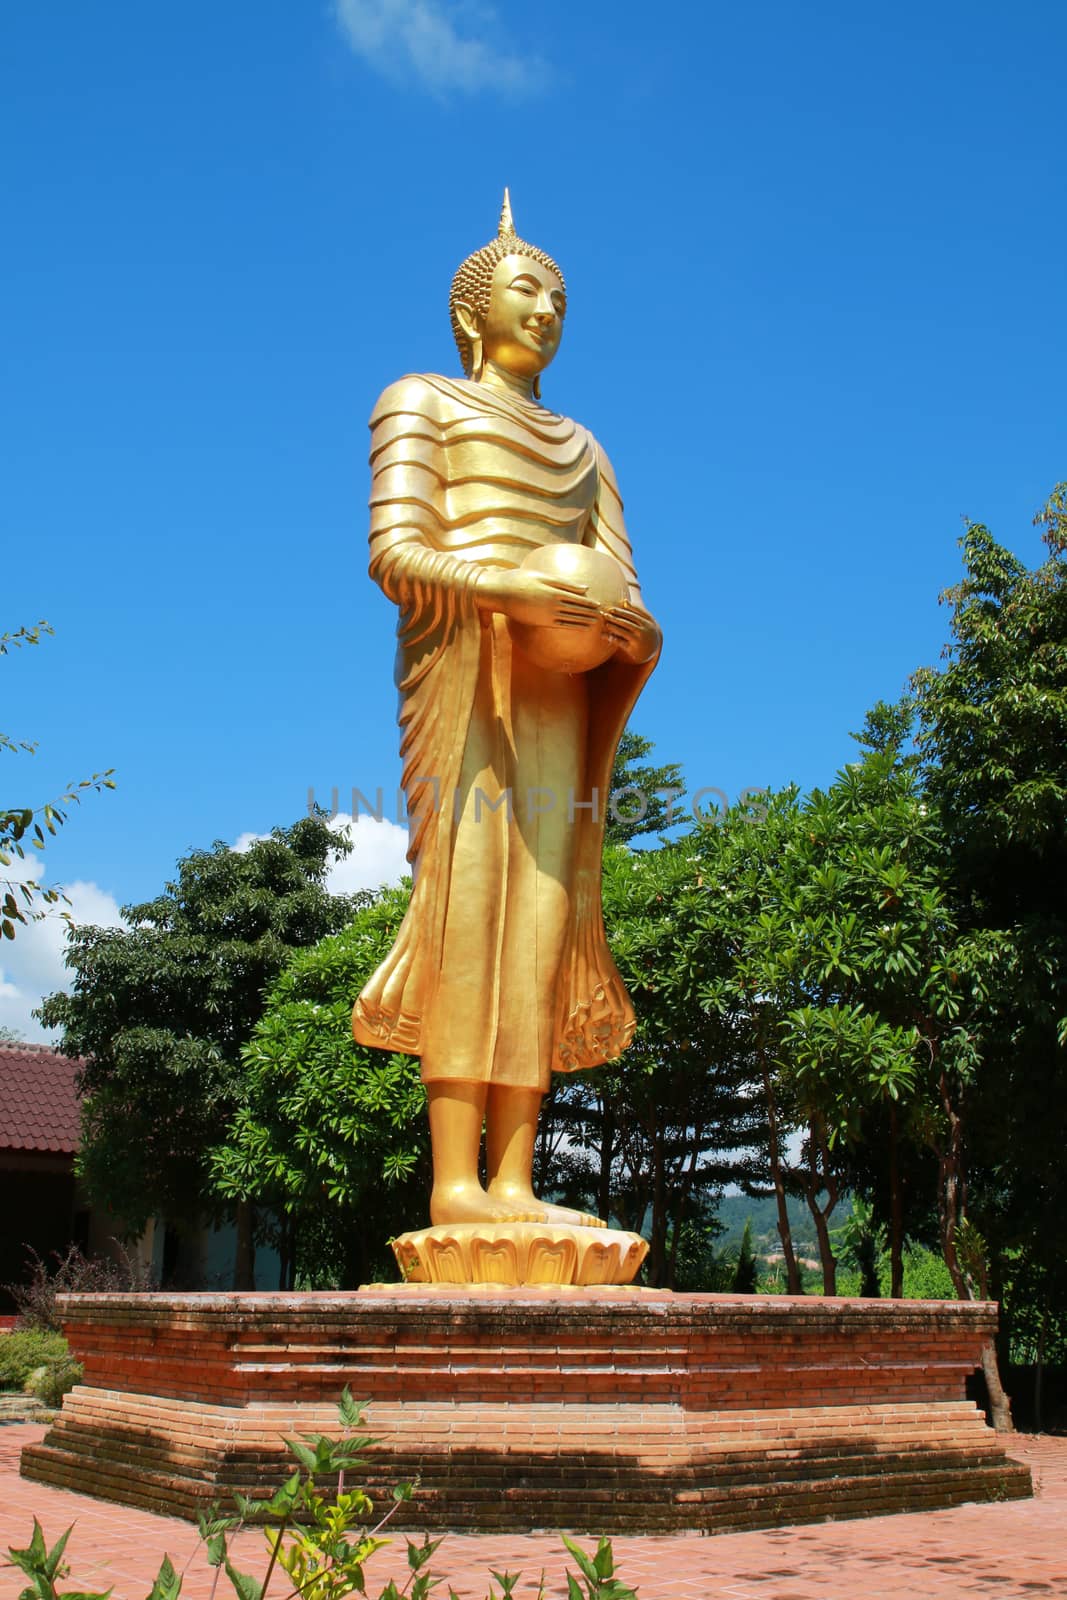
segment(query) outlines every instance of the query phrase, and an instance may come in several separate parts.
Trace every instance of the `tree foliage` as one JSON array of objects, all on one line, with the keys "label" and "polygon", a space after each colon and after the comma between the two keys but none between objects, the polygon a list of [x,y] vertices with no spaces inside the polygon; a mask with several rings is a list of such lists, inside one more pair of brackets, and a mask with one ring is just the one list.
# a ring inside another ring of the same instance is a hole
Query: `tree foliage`
[{"label": "tree foliage", "polygon": [[[950,1138],[951,1123],[975,1057],[968,995],[960,982],[958,932],[941,881],[941,835],[921,790],[915,762],[903,757],[895,734],[870,741],[862,759],[843,769],[830,787],[802,798],[794,788],[768,796],[761,823],[740,807],[696,827],[690,842],[707,895],[690,958],[704,1006],[721,1018],[723,1043],[734,1050],[761,1091],[765,1112],[763,1173],[776,1193],[789,1288],[798,1293],[802,1283],[790,1237],[786,1201],[791,1192],[806,1198],[818,1238],[826,1293],[835,1290],[835,1263],[829,1224],[835,1203],[855,1179],[855,1154],[880,1129],[891,1143],[884,1219],[891,1225],[898,1282],[905,1229],[900,1147],[908,1137],[928,1145],[943,1157],[947,1230],[959,1223],[959,1152]],[[880,707],[873,717],[881,733],[901,727],[899,708]],[[796,1131],[802,1139],[799,1161],[789,1150]]]},{"label": "tree foliage", "polygon": [[922,670],[914,676],[928,789],[940,804],[960,881],[990,910],[1009,916],[1063,903],[1050,869],[1067,865],[1067,559],[1063,529],[1067,485],[1061,485],[1036,520],[1045,526],[1048,559],[1032,573],[980,524],[969,523],[962,541],[966,577],[941,597],[951,608],[951,638],[943,668]]},{"label": "tree foliage", "polygon": [[388,1270],[386,1239],[425,1210],[428,1187],[428,1138],[424,1093],[415,1059],[355,1045],[351,1030],[352,1000],[391,947],[408,904],[407,886],[385,890],[358,911],[347,928],[296,954],[268,992],[263,1013],[242,1053],[244,1099],[225,1137],[211,1154],[214,1180],[219,1192],[233,1199],[254,1199],[286,1219],[281,1241],[300,1282],[355,1287],[375,1271]]},{"label": "tree foliage", "polygon": [[966,1145],[968,1209],[985,1246],[989,1289],[1005,1297],[1007,1331],[1026,1328],[1031,1348],[1038,1348],[1041,1328],[1067,1325],[1067,1281],[1060,1238],[1067,1194],[1061,1131],[1067,1121],[1067,797],[1067,485],[1059,484],[1034,522],[1043,528],[1048,558],[1031,572],[983,527],[969,522],[962,541],[965,577],[942,597],[951,608],[951,639],[941,669],[925,669],[914,678],[926,793],[944,823],[946,875],[961,931],[967,979],[980,1003],[980,1025],[975,1031],[975,1064],[961,1136]]},{"label": "tree foliage", "polygon": [[605,836],[608,844],[625,844],[636,838],[665,833],[673,824],[671,795],[680,796],[685,792],[680,764],[672,763],[657,766],[646,761],[654,749],[654,742],[627,728],[620,740],[611,776],[610,801],[605,822]]},{"label": "tree foliage", "polygon": [[635,1040],[619,1060],[592,1073],[556,1081],[554,1097],[544,1114],[539,1165],[542,1184],[559,1189],[565,1199],[636,1230],[647,1229],[651,1245],[646,1271],[651,1284],[674,1284],[683,1227],[700,1218],[710,1198],[745,1168],[741,1147],[751,1138],[752,1105],[737,1077],[735,1057],[721,1045],[719,1019],[703,1008],[693,983],[692,946],[684,937],[703,907],[690,853],[679,843],[641,852],[614,845],[605,852],[603,899],[609,942],[639,1018]]},{"label": "tree foliage", "polygon": [[753,1247],[751,1221],[746,1221],[745,1227],[738,1253],[731,1288],[735,1294],[751,1294],[756,1292],[758,1287],[758,1263]]},{"label": "tree foliage", "polygon": [[81,1087],[85,1096],[79,1169],[94,1203],[111,1209],[131,1234],[139,1233],[152,1215],[193,1225],[211,1205],[207,1157],[245,1097],[241,1053],[263,1011],[264,993],[297,947],[312,945],[350,920],[356,901],[329,893],[324,883],[330,862],[351,847],[319,817],[306,817],[239,852],[220,841],[179,860],[176,876],[154,900],[123,909],[128,926],[117,929],[78,927],[69,936],[66,963],[73,976],[68,990],[46,998],[38,1014],[46,1026],[61,1028],[63,1050],[82,1060]]}]

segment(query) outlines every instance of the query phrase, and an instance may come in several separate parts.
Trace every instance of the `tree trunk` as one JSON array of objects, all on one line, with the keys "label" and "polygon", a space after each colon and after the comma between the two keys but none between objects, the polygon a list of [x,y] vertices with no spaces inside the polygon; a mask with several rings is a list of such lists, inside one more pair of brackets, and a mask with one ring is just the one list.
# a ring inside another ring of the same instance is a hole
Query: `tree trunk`
[{"label": "tree trunk", "polygon": [[823,1295],[831,1297],[836,1296],[836,1259],[833,1254],[825,1212],[818,1205],[816,1197],[809,1190],[807,1194],[809,1209],[816,1229],[823,1280]]},{"label": "tree trunk", "polygon": [[683,1156],[682,1170],[677,1181],[672,1185],[673,1197],[673,1226],[670,1231],[671,1242],[667,1262],[666,1286],[674,1291],[676,1283],[677,1259],[680,1236],[681,1220],[694,1185],[698,1155],[699,1141],[696,1128],[694,1130],[694,1143],[687,1161]]},{"label": "tree trunk", "polygon": [[[836,1263],[829,1236],[828,1219],[836,1205],[839,1193],[837,1184],[829,1172],[828,1148],[817,1118],[813,1118],[809,1126],[809,1165],[805,1190],[805,1195],[816,1231],[823,1277],[823,1295],[836,1296]],[[828,1202],[825,1208],[818,1206],[818,1194],[823,1188],[826,1192]],[[823,1158],[823,1173],[819,1171],[819,1155]]]},{"label": "tree trunk", "polygon": [[891,1102],[889,1117],[889,1171],[890,1193],[890,1258],[891,1274],[890,1297],[896,1299],[903,1298],[903,1230],[899,1167],[899,1133],[897,1109],[895,1104]]},{"label": "tree trunk", "polygon": [[789,1221],[786,1193],[781,1163],[778,1129],[777,1108],[769,1071],[764,1061],[761,1066],[765,1100],[768,1116],[769,1137],[768,1141],[769,1161],[776,1201],[778,1227],[787,1276],[787,1292],[791,1295],[799,1295],[804,1292],[794,1250]]},{"label": "tree trunk", "polygon": [[295,1285],[296,1218],[283,1213],[279,1222],[279,1290],[283,1292],[291,1291]]},{"label": "tree trunk", "polygon": [[601,1102],[602,1108],[600,1154],[600,1167],[597,1190],[597,1216],[606,1223],[610,1216],[612,1166],[614,1159],[614,1146],[616,1126],[614,1110],[605,1097]]},{"label": "tree trunk", "polygon": [[1014,1432],[1010,1401],[1001,1381],[995,1343],[991,1338],[984,1347],[982,1353],[982,1369],[989,1397],[993,1426],[996,1432],[1009,1433]]},{"label": "tree trunk", "polygon": [[835,1196],[825,1210],[819,1206],[817,1197],[820,1180],[817,1174],[813,1174],[809,1180],[805,1195],[816,1232],[823,1280],[823,1296],[836,1296],[836,1262],[829,1236],[828,1217],[837,1201]]},{"label": "tree trunk", "polygon": [[958,1255],[957,1235],[962,1212],[962,1168],[963,1154],[962,1121],[953,1102],[946,1072],[942,1069],[939,1080],[939,1091],[947,1128],[946,1138],[936,1150],[939,1166],[938,1209],[939,1229],[943,1257],[958,1299],[972,1298]]},{"label": "tree trunk", "polygon": [[[943,1255],[958,1299],[974,1299],[973,1288],[962,1268],[957,1247],[957,1236],[963,1208],[963,1142],[962,1119],[952,1099],[947,1074],[942,1070],[940,1077],[940,1094],[948,1128],[947,1139],[938,1151],[939,1179],[938,1210]],[[1001,1380],[995,1343],[991,1338],[982,1349],[981,1365],[987,1389],[993,1426],[996,1432],[1010,1433],[1014,1431],[1010,1402]],[[983,1294],[988,1298],[988,1287],[982,1285]]]},{"label": "tree trunk", "polygon": [[651,1232],[648,1272],[650,1287],[663,1287],[665,1280],[666,1212],[665,1197],[663,1132],[658,1126],[653,1133],[653,1176]]},{"label": "tree trunk", "polygon": [[622,1158],[619,1179],[620,1188],[614,1193],[614,1201],[620,1226],[627,1231],[641,1232],[645,1226],[651,1209],[649,1174],[643,1160],[644,1150],[638,1151],[636,1139],[633,1150],[628,1153],[617,1140],[617,1154]]},{"label": "tree trunk", "polygon": [[235,1209],[236,1241],[233,1286],[235,1291],[254,1291],[255,1284],[254,1207],[249,1200],[238,1201]]},{"label": "tree trunk", "polygon": [[667,1262],[667,1280],[666,1287],[673,1291],[675,1291],[677,1271],[677,1258],[680,1235],[680,1222],[676,1216],[671,1235],[671,1240]]},{"label": "tree trunk", "polygon": [[[959,1198],[960,1188],[958,1167],[949,1154],[942,1154],[939,1159],[943,1204],[938,1208],[942,1211],[941,1230],[943,1255],[958,1299],[974,1299],[972,1286],[962,1269],[956,1244],[959,1219]],[[982,1349],[981,1365],[986,1385],[994,1431],[1009,1433],[1014,1432],[1010,1401],[1001,1381],[995,1341],[990,1339]]]},{"label": "tree trunk", "polygon": [[1037,1432],[1043,1432],[1043,1398],[1047,1311],[1042,1308],[1039,1329],[1034,1376],[1034,1427]]}]

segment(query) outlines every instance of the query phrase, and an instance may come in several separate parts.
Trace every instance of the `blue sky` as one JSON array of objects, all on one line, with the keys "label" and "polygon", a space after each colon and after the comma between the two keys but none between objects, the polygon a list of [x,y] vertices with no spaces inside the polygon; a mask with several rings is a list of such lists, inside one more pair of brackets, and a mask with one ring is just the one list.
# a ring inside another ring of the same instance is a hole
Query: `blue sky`
[{"label": "blue sky", "polygon": [[[5,731],[40,741],[34,760],[3,756],[7,803],[36,803],[93,769],[114,766],[118,790],[88,799],[47,855],[47,880],[72,883],[76,914],[94,920],[157,891],[184,850],[295,820],[308,795],[396,782],[391,609],[366,578],[366,418],[381,387],[405,371],[457,371],[446,306],[454,266],[494,231],[503,184],[510,184],[519,230],[558,258],[569,282],[568,326],[544,399],[594,430],[616,463],[647,600],[666,628],[666,650],[634,721],[697,787],[826,782],[846,758],[866,707],[937,656],[947,629],[937,592],[958,577],[960,515],[981,519],[1031,563],[1041,554],[1030,516],[1067,468],[1064,432],[1064,127],[1059,67],[1067,44],[1067,11],[1060,3],[814,4],[448,3],[444,0],[350,0],[312,5],[191,0],[176,10],[109,1],[7,9],[0,69],[5,380],[0,391],[0,522],[5,552],[1,630],[46,616],[57,637],[1,663]],[[1,952],[0,1017],[28,1031],[28,1004],[59,976],[61,929],[31,930]],[[397,839],[364,828],[353,874],[394,871]]]}]

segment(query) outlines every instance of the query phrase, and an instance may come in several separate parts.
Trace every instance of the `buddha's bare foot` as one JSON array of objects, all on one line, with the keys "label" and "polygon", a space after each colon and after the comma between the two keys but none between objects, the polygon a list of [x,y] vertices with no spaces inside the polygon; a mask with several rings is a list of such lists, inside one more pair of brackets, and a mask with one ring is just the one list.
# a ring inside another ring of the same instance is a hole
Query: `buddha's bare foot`
[{"label": "buddha's bare foot", "polygon": [[537,1211],[539,1220],[563,1226],[606,1227],[605,1223],[599,1218],[570,1208],[552,1204],[538,1199],[531,1189],[524,1189],[515,1185],[496,1183],[489,1186],[489,1195],[514,1205]]},{"label": "buddha's bare foot", "polygon": [[431,1196],[430,1211],[433,1226],[473,1223],[506,1223],[524,1221],[542,1222],[547,1220],[546,1209],[530,1195],[529,1203],[518,1203],[508,1196],[488,1194],[476,1183],[464,1185],[453,1185],[444,1190],[435,1188]]},{"label": "buddha's bare foot", "polygon": [[591,1214],[586,1214],[570,1208],[551,1204],[544,1204],[543,1208],[546,1212],[549,1221],[558,1225],[603,1228],[607,1226],[605,1221]]}]

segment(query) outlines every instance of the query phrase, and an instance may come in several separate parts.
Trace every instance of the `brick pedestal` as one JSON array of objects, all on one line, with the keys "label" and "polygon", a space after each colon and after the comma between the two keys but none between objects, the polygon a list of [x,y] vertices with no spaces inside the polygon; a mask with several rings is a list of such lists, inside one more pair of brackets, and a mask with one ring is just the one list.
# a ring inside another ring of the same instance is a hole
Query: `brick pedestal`
[{"label": "brick pedestal", "polygon": [[348,1294],[75,1296],[65,1302],[67,1334],[86,1372],[43,1442],[24,1451],[21,1471],[31,1479],[187,1517],[236,1490],[255,1497],[276,1487],[287,1464],[281,1434],[336,1429],[336,1400],[345,1385],[368,1404],[368,1429],[380,1441],[358,1477],[382,1501],[393,1483],[419,1475],[422,1485],[406,1513],[410,1527],[484,1530],[559,1527],[592,1533],[718,1531],[1027,1496],[1030,1470],[1011,1460],[963,1390],[995,1325],[996,1307],[975,1304],[674,1295],[640,1290],[478,1289],[397,1286]]}]

